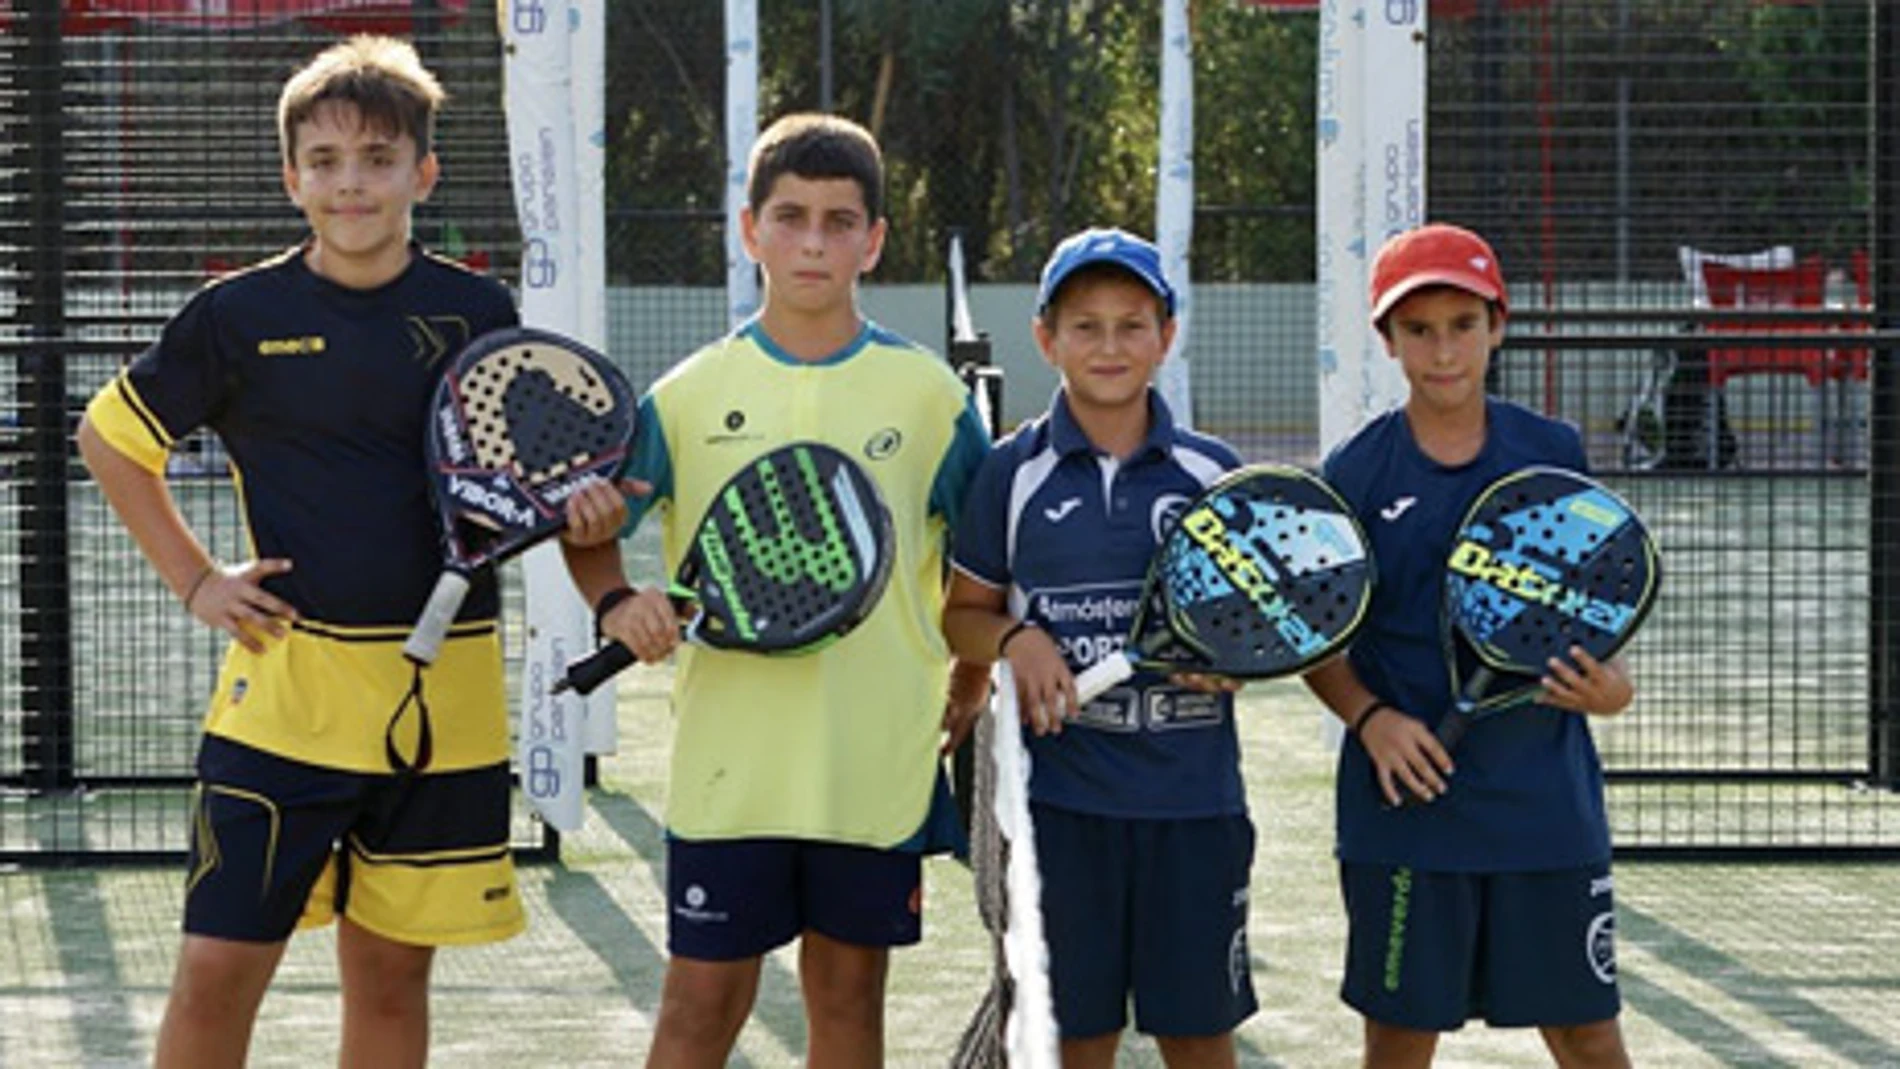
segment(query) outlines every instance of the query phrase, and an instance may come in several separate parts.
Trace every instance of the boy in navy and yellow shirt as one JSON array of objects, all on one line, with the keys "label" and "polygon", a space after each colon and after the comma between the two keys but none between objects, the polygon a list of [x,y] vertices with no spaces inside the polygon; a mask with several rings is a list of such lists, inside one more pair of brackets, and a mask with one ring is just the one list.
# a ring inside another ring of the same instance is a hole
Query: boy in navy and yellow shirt
[{"label": "boy in navy and yellow shirt", "polygon": [[[344,1064],[420,1067],[427,1060],[429,971],[435,946],[503,940],[525,925],[509,852],[508,738],[493,575],[478,578],[427,682],[435,714],[433,758],[419,775],[397,775],[385,748],[412,671],[400,649],[441,568],[440,534],[422,455],[427,404],[452,354],[474,336],[517,322],[504,287],[425,253],[410,240],[411,207],[428,197],[439,175],[430,140],[443,91],[407,43],[364,36],[326,50],[285,84],[278,111],[285,188],[311,228],[302,245],[202,289],[165,327],[159,339],[93,398],[78,435],[82,455],[116,513],[189,614],[232,637],[212,699],[199,756],[182,950],[158,1039],[157,1066],[199,1068],[243,1065],[258,1006],[294,927],[338,917]],[[217,432],[232,460],[251,560],[219,564],[181,517],[164,479],[167,450],[200,426]],[[417,737],[396,732],[393,742],[413,753]]]},{"label": "boy in navy and yellow shirt", "polygon": [[[747,462],[791,440],[821,440],[852,456],[879,486],[896,525],[895,563],[888,588],[868,618],[847,637],[809,656],[776,658],[696,647],[681,647],[673,691],[676,725],[666,817],[670,960],[649,1064],[716,1064],[729,1054],[750,1009],[764,953],[798,938],[812,1061],[869,1065],[882,1057],[883,984],[889,948],[920,939],[921,856],[947,848],[960,831],[938,765],[944,729],[960,740],[986,693],[984,672],[964,672],[947,711],[952,666],[937,624],[943,601],[944,547],[969,478],[989,444],[964,388],[942,359],[859,317],[856,279],[876,264],[884,236],[881,159],[873,138],[858,125],[832,116],[793,115],[772,124],[753,147],[742,228],[746,249],[765,275],[764,305],[757,317],[692,355],[654,385],[643,400],[633,475],[651,484],[653,496],[629,501],[634,522],[656,505],[668,572],[677,567],[712,495]],[[681,623],[661,589],[628,590],[616,542],[566,552],[577,586],[600,607],[600,629],[652,663],[674,652]]]}]

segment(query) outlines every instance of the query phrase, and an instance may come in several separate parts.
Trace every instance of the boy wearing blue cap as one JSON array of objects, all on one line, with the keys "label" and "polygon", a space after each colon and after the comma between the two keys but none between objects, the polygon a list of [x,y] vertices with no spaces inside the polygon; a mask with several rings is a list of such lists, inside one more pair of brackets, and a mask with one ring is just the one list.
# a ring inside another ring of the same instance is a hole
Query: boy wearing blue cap
[{"label": "boy wearing blue cap", "polygon": [[1234,1065],[1233,1028],[1256,1010],[1246,950],[1247,891],[1255,834],[1246,809],[1229,680],[1144,673],[1079,709],[1073,675],[1121,646],[1160,537],[1190,500],[1240,460],[1227,444],[1179,426],[1150,383],[1174,339],[1174,297],[1153,244],[1119,229],[1090,229],[1063,240],[1044,267],[1033,329],[1039,347],[1062,381],[1050,409],[998,444],[975,476],[957,532],[944,628],[953,652],[966,663],[1007,659],[1014,674],[1031,765],[1030,799],[1042,869],[1042,907],[1064,1066],[1112,1066],[1132,994],[1138,1030],[1153,1035],[1170,1067]]}]

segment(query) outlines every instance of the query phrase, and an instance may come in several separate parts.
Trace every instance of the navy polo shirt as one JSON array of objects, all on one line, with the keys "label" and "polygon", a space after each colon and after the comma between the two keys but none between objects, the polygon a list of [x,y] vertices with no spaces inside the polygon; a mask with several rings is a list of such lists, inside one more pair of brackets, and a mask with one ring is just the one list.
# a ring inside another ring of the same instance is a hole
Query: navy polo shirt
[{"label": "navy polo shirt", "polygon": [[[1587,471],[1583,446],[1575,428],[1494,397],[1487,402],[1485,442],[1475,458],[1458,466],[1441,465],[1420,451],[1402,410],[1373,420],[1327,459],[1322,473],[1351,505],[1367,535],[1380,573],[1366,621],[1348,654],[1359,679],[1377,696],[1434,727],[1454,701],[1442,635],[1440,603],[1451,540],[1473,501],[1493,480],[1533,464]],[[1337,854],[1343,861],[1407,866],[1433,871],[1535,871],[1607,861],[1610,849],[1600,761],[1585,715],[1534,704],[1502,713],[1476,723],[1453,752],[1456,768],[1448,793],[1430,804],[1388,811],[1377,793],[1369,758],[1357,739],[1348,737],[1340,756],[1336,786]],[[1475,664],[1462,665],[1461,679],[1468,679]]]},{"label": "navy polo shirt", "polygon": [[[1075,422],[1060,391],[1049,411],[997,445],[975,477],[955,539],[954,566],[973,580],[1006,592],[1010,612],[1043,628],[1057,643],[1071,669],[1078,672],[1123,646],[1145,576],[1161,537],[1194,497],[1240,460],[1224,442],[1176,426],[1163,400],[1150,391],[1150,433],[1132,456],[1119,460],[1096,449]],[[1023,733],[1032,759],[1031,796],[1036,802],[1078,812],[1122,818],[1183,818],[1245,813],[1231,695],[1209,695],[1169,685],[1163,675],[1140,673],[1087,706],[1060,734],[1039,738]]]}]

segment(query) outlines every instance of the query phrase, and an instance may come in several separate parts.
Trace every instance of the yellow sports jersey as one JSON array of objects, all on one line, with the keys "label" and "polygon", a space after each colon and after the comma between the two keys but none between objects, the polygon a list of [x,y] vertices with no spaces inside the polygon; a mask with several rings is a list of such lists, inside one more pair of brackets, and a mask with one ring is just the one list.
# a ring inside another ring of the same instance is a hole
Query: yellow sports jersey
[{"label": "yellow sports jersey", "polygon": [[696,353],[655,384],[645,400],[636,472],[654,483],[668,571],[676,569],[712,496],[744,463],[796,439],[822,441],[853,457],[878,484],[894,521],[896,553],[889,587],[867,619],[849,635],[813,654],[775,657],[689,646],[680,651],[673,696],[677,721],[666,823],[684,838],[792,837],[890,848],[911,838],[924,822],[934,787],[950,656],[941,634],[946,540],[969,479],[987,451],[988,439],[963,387],[943,360],[869,323],[846,348],[818,362],[801,362],[776,347],[754,321]]},{"label": "yellow sports jersey", "polygon": [[[399,649],[441,571],[441,530],[430,497],[423,451],[427,405],[450,358],[475,336],[516,323],[512,299],[503,285],[418,250],[402,275],[376,290],[349,290],[308,271],[299,248],[205,287],[167,324],[158,340],[98,393],[87,409],[87,420],[111,447],[161,476],[169,447],[201,425],[215,429],[229,453],[251,556],[288,558],[294,567],[263,584],[296,608],[301,617],[290,635],[258,655],[231,644],[209,707],[205,730],[279,755],[334,769],[386,773],[385,730],[409,687],[412,670]],[[503,675],[496,626],[499,598],[493,575],[477,576],[441,656],[423,675],[433,730],[433,772],[483,766],[508,758]],[[413,753],[413,712],[399,726],[412,734],[395,740],[402,754]]]}]

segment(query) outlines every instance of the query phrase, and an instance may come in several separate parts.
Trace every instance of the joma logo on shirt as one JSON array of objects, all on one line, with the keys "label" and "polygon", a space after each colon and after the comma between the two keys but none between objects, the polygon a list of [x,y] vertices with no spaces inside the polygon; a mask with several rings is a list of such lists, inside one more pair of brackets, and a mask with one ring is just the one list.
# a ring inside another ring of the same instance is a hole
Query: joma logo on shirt
[{"label": "joma logo on shirt", "polygon": [[256,353],[261,356],[292,356],[321,354],[326,348],[326,339],[322,336],[303,336],[301,337],[259,340]]}]

